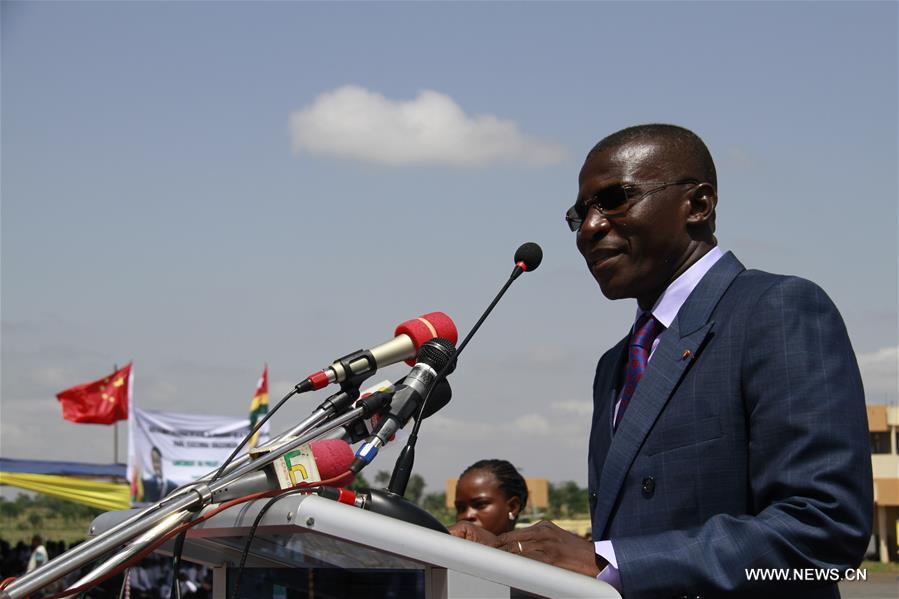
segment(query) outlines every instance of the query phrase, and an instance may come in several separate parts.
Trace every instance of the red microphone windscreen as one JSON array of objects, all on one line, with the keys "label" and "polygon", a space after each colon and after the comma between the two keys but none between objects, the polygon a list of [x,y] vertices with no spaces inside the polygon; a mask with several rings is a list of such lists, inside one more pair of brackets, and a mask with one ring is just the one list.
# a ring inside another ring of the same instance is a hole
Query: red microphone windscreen
[{"label": "red microphone windscreen", "polygon": [[[351,446],[341,439],[325,439],[311,442],[310,446],[321,480],[327,480],[347,472],[355,457]],[[355,477],[351,472],[330,484],[333,486],[344,486],[351,483]]]},{"label": "red microphone windscreen", "polygon": [[[434,312],[422,315],[418,318],[401,323],[395,330],[395,337],[405,333],[412,341],[417,351],[422,344],[435,337],[441,337],[455,344],[458,338],[458,334],[455,324],[449,316],[442,312]],[[416,356],[405,361],[410,366],[414,366],[416,362]]]}]

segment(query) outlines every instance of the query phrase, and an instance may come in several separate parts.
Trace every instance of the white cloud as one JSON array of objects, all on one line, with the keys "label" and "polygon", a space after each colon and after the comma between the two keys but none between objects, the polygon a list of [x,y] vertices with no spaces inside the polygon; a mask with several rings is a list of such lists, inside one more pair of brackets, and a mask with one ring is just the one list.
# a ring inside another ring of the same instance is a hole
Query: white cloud
[{"label": "white cloud", "polygon": [[534,435],[546,435],[554,432],[554,427],[541,415],[532,413],[530,414],[525,414],[515,419],[512,423],[512,428],[511,432],[519,432]]},{"label": "white cloud", "polygon": [[423,90],[412,100],[394,100],[358,86],[346,85],[318,96],[313,103],[290,114],[289,127],[294,151],[393,165],[433,164],[463,167],[478,167],[501,162],[540,165],[557,163],[565,158],[565,150],[561,145],[524,135],[515,122],[490,115],[467,115],[450,96],[431,90]]},{"label": "white cloud", "polygon": [[884,401],[895,400],[899,394],[899,347],[885,347],[873,352],[859,354],[857,357],[863,380],[868,401],[879,403]]},{"label": "white cloud", "polygon": [[518,416],[512,421],[492,424],[481,421],[475,421],[452,418],[436,414],[427,420],[429,434],[446,439],[455,439],[460,441],[493,440],[497,438],[533,436],[546,437],[556,437],[560,440],[575,435],[582,434],[580,423],[573,423],[568,421],[558,422],[551,422],[541,414],[535,413],[529,413]]},{"label": "white cloud", "polygon": [[590,401],[567,400],[563,401],[556,401],[551,403],[550,407],[563,413],[589,417],[592,416],[593,410],[593,403]]},{"label": "white cloud", "polygon": [[745,148],[738,146],[730,146],[725,148],[719,161],[722,166],[729,167],[736,171],[749,171],[755,169],[758,165],[758,160]]}]

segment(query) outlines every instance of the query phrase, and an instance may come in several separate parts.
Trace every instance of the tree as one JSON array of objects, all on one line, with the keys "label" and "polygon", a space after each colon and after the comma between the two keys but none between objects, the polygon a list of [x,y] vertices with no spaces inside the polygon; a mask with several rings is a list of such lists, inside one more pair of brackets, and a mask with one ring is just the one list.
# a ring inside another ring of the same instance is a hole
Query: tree
[{"label": "tree", "polygon": [[353,482],[346,486],[351,490],[358,491],[362,489],[369,489],[370,485],[361,472],[355,475]]},{"label": "tree", "polygon": [[376,485],[380,488],[386,488],[388,485],[391,477],[391,473],[385,470],[379,470],[374,477],[374,481]]},{"label": "tree", "polygon": [[560,484],[549,483],[549,506],[547,510],[546,516],[550,518],[575,517],[589,513],[588,504],[588,493],[587,489],[581,488],[573,481],[567,481]]},{"label": "tree", "polygon": [[43,524],[43,517],[39,513],[35,512],[31,512],[28,517],[28,520],[32,527],[36,529],[41,527]]},{"label": "tree", "polygon": [[417,474],[412,474],[409,480],[406,488],[405,497],[409,500],[417,504],[421,505],[422,498],[426,484],[424,478]]},{"label": "tree", "polygon": [[422,500],[422,507],[446,526],[455,522],[455,510],[446,507],[446,495],[443,491],[426,494]]},{"label": "tree", "polygon": [[[407,484],[404,497],[410,501],[420,505],[426,484],[424,478],[417,474],[412,474]],[[385,470],[380,470],[375,474],[374,481],[378,488],[386,488],[389,484],[392,474]]]},{"label": "tree", "polygon": [[7,501],[3,498],[0,498],[0,514],[6,519],[12,520],[17,518],[21,515],[23,508],[18,503]]}]

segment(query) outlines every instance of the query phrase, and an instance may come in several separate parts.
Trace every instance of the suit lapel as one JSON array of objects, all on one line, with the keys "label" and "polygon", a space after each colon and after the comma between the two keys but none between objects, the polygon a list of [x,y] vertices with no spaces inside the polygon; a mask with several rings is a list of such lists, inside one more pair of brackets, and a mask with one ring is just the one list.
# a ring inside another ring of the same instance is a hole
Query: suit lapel
[{"label": "suit lapel", "polygon": [[706,274],[681,308],[670,328],[664,332],[645,372],[629,404],[626,414],[612,438],[601,470],[598,489],[597,508],[593,522],[594,530],[605,531],[609,518],[629,469],[650,430],[667,403],[690,363],[695,360],[715,323],[708,318],[727,288],[745,267],[728,251]]},{"label": "suit lapel", "polygon": [[610,353],[612,367],[605,368],[597,379],[594,389],[594,416],[592,426],[590,444],[591,449],[588,454],[588,466],[590,474],[590,486],[592,491],[596,491],[609,446],[612,430],[614,407],[617,397],[617,392],[626,362],[628,337],[624,337],[613,349]]}]

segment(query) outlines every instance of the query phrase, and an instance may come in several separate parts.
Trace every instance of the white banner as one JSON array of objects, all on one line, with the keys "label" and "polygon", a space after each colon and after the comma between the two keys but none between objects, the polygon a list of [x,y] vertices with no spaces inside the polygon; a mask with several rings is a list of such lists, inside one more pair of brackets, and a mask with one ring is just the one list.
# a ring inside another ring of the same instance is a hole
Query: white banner
[{"label": "white banner", "polygon": [[[228,417],[143,410],[132,406],[128,423],[129,434],[128,469],[133,505],[156,502],[181,485],[196,479],[219,467],[249,431],[249,418],[237,419]],[[267,435],[262,435],[260,443],[267,441]]]}]

